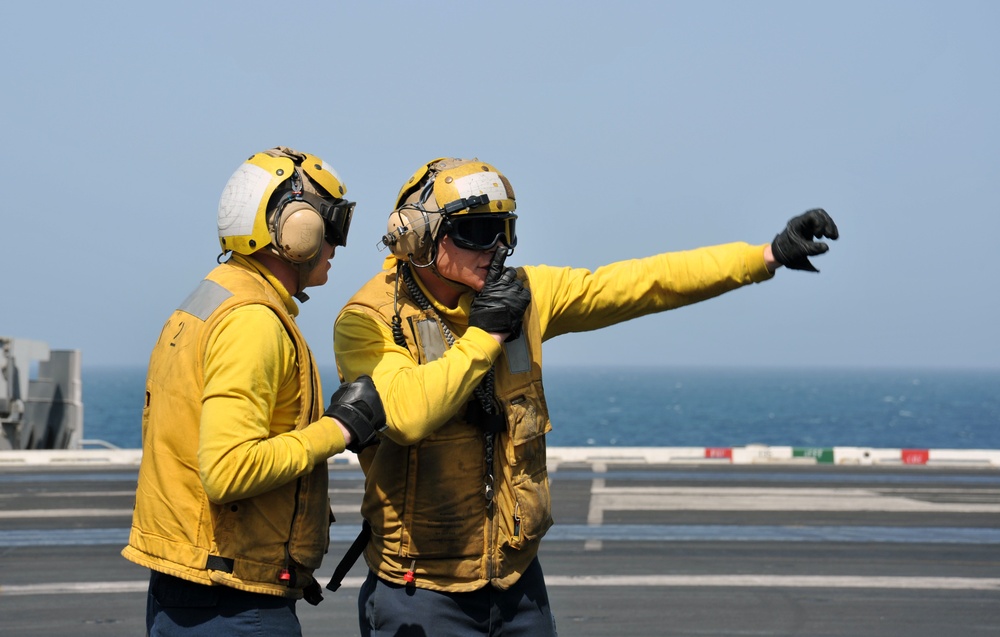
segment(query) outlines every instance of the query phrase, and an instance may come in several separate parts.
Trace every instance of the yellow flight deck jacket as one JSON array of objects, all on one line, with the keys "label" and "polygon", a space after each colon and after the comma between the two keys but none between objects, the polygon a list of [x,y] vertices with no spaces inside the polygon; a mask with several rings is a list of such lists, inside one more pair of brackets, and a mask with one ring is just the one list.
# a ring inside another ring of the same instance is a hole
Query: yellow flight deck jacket
[{"label": "yellow flight deck jacket", "polygon": [[[505,589],[515,583],[537,554],[541,538],[553,523],[546,463],[545,435],[551,428],[542,382],[542,342],[560,334],[597,329],[644,315],[688,305],[773,276],[763,260],[764,247],[735,243],[609,264],[594,270],[528,265],[517,269],[519,278],[532,294],[519,339],[500,345],[483,330],[467,327],[473,293],[465,294],[455,310],[440,306],[422,287],[434,310],[421,310],[400,282],[397,300],[407,347],[396,345],[391,330],[397,274],[393,257],[387,259],[386,269],[365,284],[346,305],[336,321],[334,342],[338,369],[345,381],[369,374],[379,390],[389,425],[378,445],[363,450],[359,458],[367,479],[361,512],[373,530],[364,554],[371,570],[384,580],[401,584],[412,568],[415,586],[450,592],[472,591],[489,584]],[[484,433],[464,419],[475,388],[495,363],[495,392],[506,419],[506,429],[497,436],[493,470],[495,497],[488,508],[484,496]],[[449,348],[439,322],[443,321],[456,338]]]},{"label": "yellow flight deck jacket", "polygon": [[319,375],[308,347],[294,320],[299,309],[284,288],[257,260],[236,255],[212,271],[166,323],[150,358],[142,423],[143,452],[130,537],[122,556],[150,569],[207,585],[217,584],[254,592],[300,599],[328,547],[332,515],[329,499],[327,458],[346,449],[343,435],[332,419],[323,416]]}]

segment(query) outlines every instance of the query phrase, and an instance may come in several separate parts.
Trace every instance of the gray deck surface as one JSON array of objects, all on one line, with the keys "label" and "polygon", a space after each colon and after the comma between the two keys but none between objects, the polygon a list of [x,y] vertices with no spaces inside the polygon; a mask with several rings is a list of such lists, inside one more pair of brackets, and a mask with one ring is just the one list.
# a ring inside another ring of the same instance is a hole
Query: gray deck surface
[{"label": "gray deck surface", "polygon": [[[551,474],[556,524],[544,540],[541,558],[561,636],[656,635],[848,636],[968,637],[1000,634],[1000,470],[932,467],[849,467],[786,465],[639,465],[608,463],[559,464]],[[136,478],[136,468],[0,468],[0,634],[8,637],[143,635],[146,571],[118,556],[127,536]],[[358,530],[362,475],[356,466],[338,465],[331,469],[332,498],[338,521],[333,527],[331,550],[319,574],[324,583]],[[359,561],[340,592],[328,593],[321,606],[297,605],[304,635],[359,635],[355,596],[365,568]]]}]

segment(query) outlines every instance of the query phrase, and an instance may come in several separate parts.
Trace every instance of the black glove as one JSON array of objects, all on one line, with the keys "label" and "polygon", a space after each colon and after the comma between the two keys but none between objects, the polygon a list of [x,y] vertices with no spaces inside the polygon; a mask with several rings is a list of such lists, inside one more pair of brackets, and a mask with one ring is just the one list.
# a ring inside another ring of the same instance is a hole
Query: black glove
[{"label": "black glove", "polygon": [[836,240],[839,236],[838,229],[831,217],[822,209],[812,209],[790,220],[784,230],[776,236],[771,246],[774,258],[781,264],[791,269],[819,272],[810,262],[807,257],[822,254],[828,251],[829,247],[827,243],[813,241],[813,238],[828,238]]},{"label": "black glove", "polygon": [[351,432],[352,440],[347,449],[355,453],[377,442],[377,434],[387,428],[383,405],[371,378],[364,374],[354,382],[342,384],[332,396],[330,404],[324,415],[338,420]]},{"label": "black glove", "polygon": [[471,305],[469,320],[469,327],[477,327],[491,333],[511,333],[507,340],[513,340],[519,336],[523,316],[531,300],[531,294],[516,277],[516,269],[503,267],[508,251],[501,245],[497,250],[491,263],[489,272],[483,288],[476,296]]}]

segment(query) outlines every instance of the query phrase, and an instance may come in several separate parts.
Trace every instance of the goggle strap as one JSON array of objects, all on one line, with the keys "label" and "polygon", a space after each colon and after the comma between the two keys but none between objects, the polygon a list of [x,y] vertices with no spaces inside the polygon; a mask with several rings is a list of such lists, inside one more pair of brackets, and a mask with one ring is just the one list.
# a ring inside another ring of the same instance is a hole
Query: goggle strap
[{"label": "goggle strap", "polygon": [[466,209],[488,204],[490,200],[488,194],[482,194],[460,199],[449,203],[445,205],[442,212],[447,215]]}]

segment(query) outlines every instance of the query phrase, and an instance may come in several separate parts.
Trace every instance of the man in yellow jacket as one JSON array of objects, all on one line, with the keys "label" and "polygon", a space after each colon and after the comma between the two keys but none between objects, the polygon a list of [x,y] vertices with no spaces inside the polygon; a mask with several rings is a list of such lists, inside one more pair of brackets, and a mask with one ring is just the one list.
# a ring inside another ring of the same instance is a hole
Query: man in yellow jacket
[{"label": "man in yellow jacket", "polygon": [[770,245],[735,243],[615,263],[594,270],[544,266],[504,267],[504,260],[516,245],[514,191],[499,170],[480,160],[441,158],[422,166],[401,189],[382,242],[393,250],[384,269],[351,298],[336,320],[334,344],[339,371],[344,380],[371,376],[385,405],[388,425],[379,443],[358,454],[367,479],[362,509],[368,535],[364,553],[370,572],[359,597],[361,635],[378,637],[412,632],[431,635],[556,635],[537,552],[542,537],[552,523],[544,436],[551,428],[542,383],[542,342],[561,334],[591,330],[711,298],[745,285],[770,279],[778,265],[814,271],[808,257],[827,251],[819,237],[838,238],[835,224],[823,210],[812,210],[792,220]]},{"label": "man in yellow jacket", "polygon": [[152,570],[146,611],[148,635],[301,635],[294,602],[302,597],[315,604],[322,598],[313,575],[327,549],[332,512],[329,501],[327,458],[348,449],[356,452],[375,441],[385,422],[380,399],[369,377],[361,376],[338,388],[324,413],[319,376],[310,349],[294,321],[306,287],[324,285],[336,247],[345,245],[354,207],[337,173],[318,157],[281,146],[252,156],[230,177],[219,204],[218,229],[223,254],[231,257],[210,272],[167,321],[152,352],[147,377],[142,426],[143,452],[129,543],[121,553],[128,559]]}]

